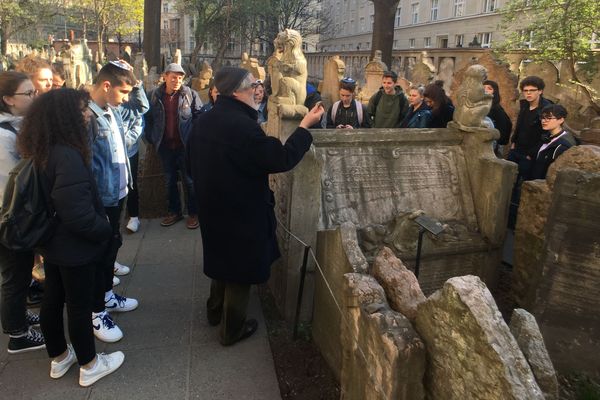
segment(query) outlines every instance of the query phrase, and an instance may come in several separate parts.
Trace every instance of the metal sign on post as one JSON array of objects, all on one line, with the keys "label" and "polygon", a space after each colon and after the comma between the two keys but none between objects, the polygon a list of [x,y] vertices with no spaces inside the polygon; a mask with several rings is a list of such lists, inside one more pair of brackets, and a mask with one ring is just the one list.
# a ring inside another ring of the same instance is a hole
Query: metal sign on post
[{"label": "metal sign on post", "polygon": [[415,265],[415,275],[418,280],[419,273],[422,246],[423,236],[426,231],[430,232],[435,236],[444,231],[444,227],[442,223],[432,218],[428,217],[424,215],[420,215],[413,220],[420,226],[418,239],[417,250]]}]

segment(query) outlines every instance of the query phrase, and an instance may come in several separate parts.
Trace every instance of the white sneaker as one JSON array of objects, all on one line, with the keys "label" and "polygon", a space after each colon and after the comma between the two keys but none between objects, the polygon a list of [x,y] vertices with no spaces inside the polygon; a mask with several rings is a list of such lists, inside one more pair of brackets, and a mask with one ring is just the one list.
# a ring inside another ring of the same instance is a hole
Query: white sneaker
[{"label": "white sneaker", "polygon": [[114,267],[114,275],[122,276],[130,273],[130,268],[127,266],[123,265],[116,261],[115,260]]},{"label": "white sneaker", "polygon": [[113,276],[113,280],[112,285],[114,287],[119,285],[120,284],[120,280],[117,276]]},{"label": "white sneaker", "polygon": [[140,225],[140,222],[138,217],[131,217],[129,220],[127,226],[126,224],[126,229],[132,233],[136,233],[139,229]]},{"label": "white sneaker", "polygon": [[127,298],[114,293],[113,293],[109,299],[109,300],[105,301],[105,307],[107,311],[112,312],[125,312],[135,310],[138,306],[138,300],[131,298]]},{"label": "white sneaker", "polygon": [[60,378],[65,375],[72,365],[77,362],[77,358],[73,348],[71,344],[67,344],[67,354],[66,358],[59,362],[53,360],[51,363],[50,377],[56,379]]},{"label": "white sneaker", "polygon": [[80,386],[85,387],[92,385],[93,383],[117,370],[123,363],[124,359],[124,353],[120,351],[117,351],[109,354],[99,353],[96,357],[94,366],[88,369],[80,368],[80,375],[79,382]]},{"label": "white sneaker", "polygon": [[111,343],[119,341],[123,336],[123,334],[119,327],[114,323],[110,314],[105,311],[99,313],[92,313],[92,323],[95,337],[104,342]]}]

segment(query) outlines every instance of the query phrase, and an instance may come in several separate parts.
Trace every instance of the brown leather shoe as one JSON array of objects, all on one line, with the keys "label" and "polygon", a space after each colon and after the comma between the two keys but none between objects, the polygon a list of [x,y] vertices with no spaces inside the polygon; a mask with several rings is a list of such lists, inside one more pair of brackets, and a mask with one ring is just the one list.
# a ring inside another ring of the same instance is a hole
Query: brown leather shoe
[{"label": "brown leather shoe", "polygon": [[180,214],[169,213],[161,222],[161,226],[167,227],[170,226],[183,219],[183,216]]},{"label": "brown leather shoe", "polygon": [[196,229],[199,227],[199,223],[197,215],[189,215],[186,220],[186,227],[189,229]]}]

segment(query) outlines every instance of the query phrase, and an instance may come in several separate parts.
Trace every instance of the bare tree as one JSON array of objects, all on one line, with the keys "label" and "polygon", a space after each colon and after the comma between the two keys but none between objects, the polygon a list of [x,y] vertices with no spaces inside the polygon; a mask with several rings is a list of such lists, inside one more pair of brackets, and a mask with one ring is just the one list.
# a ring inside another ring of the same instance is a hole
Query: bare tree
[{"label": "bare tree", "polygon": [[372,38],[371,58],[373,58],[376,50],[382,50],[382,61],[389,67],[392,65],[392,55],[394,32],[394,22],[396,10],[400,0],[370,0],[374,5],[374,20]]}]

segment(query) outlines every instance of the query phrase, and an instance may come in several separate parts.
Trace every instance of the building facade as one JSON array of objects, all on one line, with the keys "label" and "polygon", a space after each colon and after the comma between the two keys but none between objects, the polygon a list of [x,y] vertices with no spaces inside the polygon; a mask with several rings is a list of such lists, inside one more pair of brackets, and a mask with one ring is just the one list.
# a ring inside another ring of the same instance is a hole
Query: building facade
[{"label": "building facade", "polygon": [[[494,41],[502,40],[500,25],[502,16],[495,11],[504,5],[508,0],[401,0],[395,12],[393,50],[464,47],[472,46],[488,48],[493,46]],[[323,11],[331,19],[332,27],[328,35],[322,34],[317,50],[330,52],[337,51],[371,50],[371,45],[374,16],[374,7],[372,2],[365,0],[322,0]]]}]

